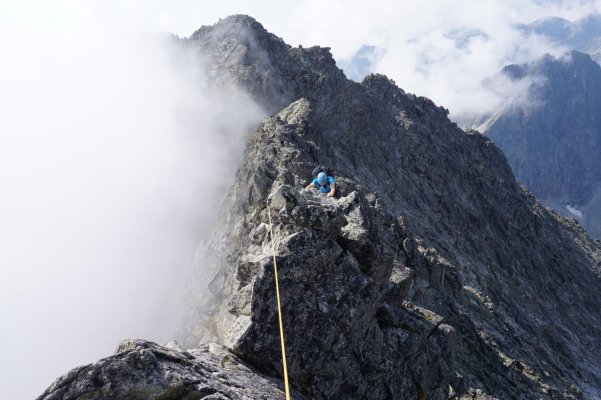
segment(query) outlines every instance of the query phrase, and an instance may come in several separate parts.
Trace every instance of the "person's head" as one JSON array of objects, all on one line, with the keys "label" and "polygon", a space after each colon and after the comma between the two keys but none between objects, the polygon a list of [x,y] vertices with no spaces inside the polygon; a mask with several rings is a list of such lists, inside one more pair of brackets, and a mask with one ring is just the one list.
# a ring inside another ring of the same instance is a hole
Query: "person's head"
[{"label": "person's head", "polygon": [[320,185],[325,185],[328,179],[327,175],[323,172],[320,172],[317,177],[317,180]]}]

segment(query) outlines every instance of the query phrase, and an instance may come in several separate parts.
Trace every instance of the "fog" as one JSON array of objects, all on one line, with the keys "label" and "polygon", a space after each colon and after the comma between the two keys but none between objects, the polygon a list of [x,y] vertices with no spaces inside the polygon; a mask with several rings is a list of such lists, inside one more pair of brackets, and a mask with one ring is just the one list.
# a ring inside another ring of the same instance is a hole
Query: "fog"
[{"label": "fog", "polygon": [[0,73],[0,188],[0,274],[0,337],[2,398],[27,399],[37,397],[52,380],[72,368],[110,354],[125,337],[140,337],[161,342],[171,339],[178,326],[178,290],[202,235],[215,221],[220,202],[239,163],[247,136],[265,115],[244,93],[234,88],[213,89],[200,69],[197,54],[180,46],[175,38],[165,34],[101,32],[65,26],[43,32],[23,30],[2,39],[3,63]]},{"label": "fog", "polygon": [[501,78],[482,84],[507,64],[530,61],[545,53],[560,54],[565,50],[536,35],[526,35],[514,26],[550,16],[575,19],[599,10],[599,1],[517,1],[467,0],[460,3],[441,0],[399,2],[384,0],[375,5],[364,1],[247,2],[239,0],[211,3],[191,1],[94,0],[18,1],[0,0],[0,355],[0,392],[3,398],[29,399],[39,395],[52,380],[75,366],[109,355],[123,337],[140,337],[161,342],[171,339],[178,326],[178,291],[201,237],[214,223],[223,194],[232,181],[248,135],[264,117],[264,112],[236,87],[213,89],[198,65],[198,55],[183,48],[169,32],[186,36],[202,25],[215,23],[219,18],[236,13],[248,13],[290,44],[330,46],[339,66],[350,72],[355,53],[365,46],[375,50],[362,52],[360,71],[386,73],[407,91],[430,97],[457,117],[475,117],[493,111],[507,101],[527,101],[528,82],[513,83]]}]

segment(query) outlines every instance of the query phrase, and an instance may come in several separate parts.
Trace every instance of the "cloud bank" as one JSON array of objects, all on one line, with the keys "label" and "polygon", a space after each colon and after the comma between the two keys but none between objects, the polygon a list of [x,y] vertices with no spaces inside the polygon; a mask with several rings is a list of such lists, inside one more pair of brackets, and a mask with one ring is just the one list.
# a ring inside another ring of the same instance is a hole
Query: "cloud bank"
[{"label": "cloud bank", "polygon": [[4,59],[0,71],[0,185],[2,192],[0,199],[0,338],[2,397],[13,399],[34,399],[55,378],[74,367],[110,354],[123,337],[142,337],[160,342],[170,340],[178,326],[178,289],[203,234],[215,222],[220,201],[232,181],[248,135],[265,115],[246,95],[235,88],[214,89],[198,67],[197,55],[183,48],[174,37],[163,35],[99,32],[62,25],[57,29],[29,30],[27,26],[13,26],[0,41]]},{"label": "cloud bank", "polygon": [[[512,85],[509,81],[491,91],[490,85],[482,84],[507,64],[529,62],[547,53],[558,56],[567,49],[550,42],[543,36],[526,33],[517,28],[517,24],[557,15],[573,19],[599,10],[597,2],[564,2],[468,1],[456,3],[442,1],[418,2],[403,2],[402,6],[359,10],[360,15],[367,15],[366,20],[376,21],[380,27],[373,25],[362,28],[360,24],[353,24],[354,35],[362,36],[367,44],[384,50],[372,59],[371,70],[388,75],[407,91],[432,98],[437,103],[450,109],[453,118],[467,119],[496,111],[506,101],[520,97],[526,99],[528,87]],[[349,55],[349,49],[341,46],[338,56],[343,66],[354,63],[356,53]]]}]

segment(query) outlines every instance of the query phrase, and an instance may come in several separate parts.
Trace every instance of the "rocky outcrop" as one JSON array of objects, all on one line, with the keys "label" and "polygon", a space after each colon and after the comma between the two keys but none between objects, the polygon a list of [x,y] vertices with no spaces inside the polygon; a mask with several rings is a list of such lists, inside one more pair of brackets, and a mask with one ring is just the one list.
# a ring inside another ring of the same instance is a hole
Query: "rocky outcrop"
[{"label": "rocky outcrop", "polygon": [[509,104],[486,123],[484,130],[505,153],[516,177],[541,201],[567,217],[576,218],[594,237],[601,238],[601,164],[598,156],[601,151],[601,68],[587,55],[573,51],[561,60],[548,56],[536,62],[523,66],[513,65],[505,68],[504,73],[515,80],[535,78],[540,82],[532,86],[529,95],[530,103]]},{"label": "rocky outcrop", "polygon": [[[289,346],[288,357],[290,376],[297,387],[304,388],[311,398],[388,398],[405,386],[414,387],[413,378],[429,382],[428,389],[437,390],[433,384],[448,380],[451,374],[444,374],[443,354],[451,354],[454,329],[411,307],[403,305],[413,274],[406,266],[406,258],[402,245],[405,238],[400,224],[378,204],[376,198],[354,190],[338,200],[324,198],[283,183],[275,188],[268,200],[274,216],[274,232],[277,259],[283,296],[284,319]],[[233,293],[217,320],[221,325],[219,335],[228,347],[264,370],[281,372],[278,345],[275,302],[265,300],[274,298],[273,271],[270,240],[264,221],[269,219],[263,208],[249,224],[256,226],[243,241],[255,244],[244,251],[243,262],[237,264],[232,281],[236,286],[228,290]],[[427,348],[421,359],[405,360],[393,348],[404,345]]]},{"label": "rocky outcrop", "polygon": [[[247,16],[233,16],[196,32],[185,45],[200,47],[218,82],[237,82],[273,113],[251,136],[235,182],[223,204],[221,224],[201,246],[194,272],[215,276],[208,288],[196,289],[184,342],[189,349],[207,342],[219,342],[238,357],[269,376],[282,377],[276,318],[272,247],[278,264],[291,386],[306,398],[391,399],[589,398],[600,392],[600,300],[596,295],[600,281],[601,246],[574,223],[546,209],[517,184],[501,151],[487,138],[476,132],[464,132],[447,119],[447,111],[427,99],[405,93],[383,75],[370,75],[359,84],[345,79],[326,48],[291,48]],[[315,164],[326,164],[336,171],[338,198],[329,198],[303,189]],[[273,239],[269,227],[269,214],[273,223]]]},{"label": "rocky outcrop", "polygon": [[[114,355],[101,360],[96,363],[76,368],[53,383],[38,400],[57,400],[84,399],[88,400],[109,399],[154,400],[196,399],[282,399],[284,395],[281,383],[271,378],[263,376],[221,346],[213,344],[189,351],[184,350],[174,342],[164,346],[141,340],[123,340]],[[294,400],[302,398],[298,393],[293,393]]]}]

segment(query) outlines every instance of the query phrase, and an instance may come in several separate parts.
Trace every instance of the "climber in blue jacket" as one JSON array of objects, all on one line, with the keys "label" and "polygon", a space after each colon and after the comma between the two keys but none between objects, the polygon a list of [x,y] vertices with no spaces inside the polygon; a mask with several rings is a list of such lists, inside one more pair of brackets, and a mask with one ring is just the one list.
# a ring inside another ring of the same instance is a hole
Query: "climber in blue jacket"
[{"label": "climber in blue jacket", "polygon": [[322,193],[327,194],[327,197],[333,197],[335,193],[335,181],[334,177],[328,175],[322,171],[317,176],[305,189],[310,189],[317,188]]}]

